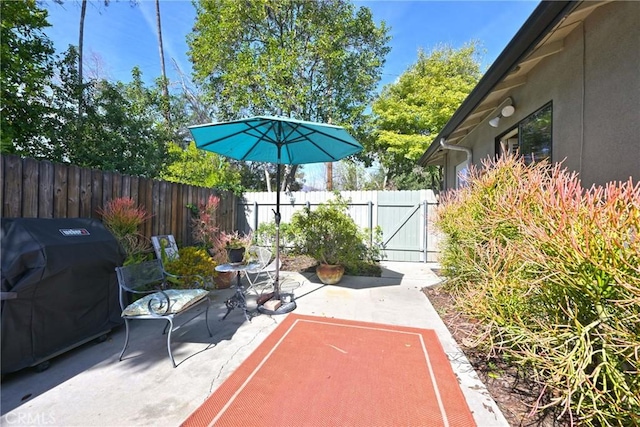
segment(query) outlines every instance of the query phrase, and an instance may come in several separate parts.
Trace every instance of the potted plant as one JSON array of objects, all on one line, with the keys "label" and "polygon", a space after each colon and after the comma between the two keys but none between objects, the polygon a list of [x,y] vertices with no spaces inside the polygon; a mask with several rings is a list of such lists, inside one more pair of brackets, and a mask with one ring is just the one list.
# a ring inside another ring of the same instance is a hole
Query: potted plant
[{"label": "potted plant", "polygon": [[[238,232],[231,233],[223,232],[218,232],[212,240],[212,247],[208,250],[212,258],[213,258],[217,265],[235,262],[230,260],[229,255],[229,248],[232,247],[236,248],[243,247],[245,252],[247,247],[249,246],[252,240],[250,236],[240,236]],[[234,273],[232,272],[218,272],[214,277],[214,281],[218,289],[227,288],[231,286],[232,280]],[[244,252],[243,255],[239,262],[243,262],[245,256]]]},{"label": "potted plant", "polygon": [[248,247],[250,246],[252,239],[250,235],[241,235],[236,231],[232,233],[227,233],[225,232],[221,233],[225,246],[228,257],[229,263],[236,264],[242,263],[245,259]]},{"label": "potted plant", "polygon": [[[217,265],[225,264],[229,262],[226,247],[226,243],[220,235],[222,233],[217,233],[211,241],[212,245],[208,250],[210,255]],[[225,289],[231,287],[233,276],[233,272],[216,272],[214,278],[214,282],[217,289]]]},{"label": "potted plant", "polygon": [[347,202],[339,197],[322,205],[313,211],[307,208],[294,214],[291,221],[294,237],[294,243],[297,251],[310,255],[320,263],[315,269],[319,279],[325,284],[338,284],[345,272],[345,266],[352,265],[363,257],[367,249],[363,242],[364,238],[363,234],[357,225],[347,213]]}]

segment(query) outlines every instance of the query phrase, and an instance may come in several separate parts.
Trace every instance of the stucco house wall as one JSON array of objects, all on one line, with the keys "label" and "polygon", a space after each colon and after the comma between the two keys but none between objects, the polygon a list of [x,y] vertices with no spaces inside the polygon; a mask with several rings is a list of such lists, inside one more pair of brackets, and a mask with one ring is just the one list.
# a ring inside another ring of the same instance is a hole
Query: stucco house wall
[{"label": "stucco house wall", "polygon": [[[522,120],[548,103],[552,101],[552,162],[563,161],[567,168],[578,171],[585,187],[617,180],[640,179],[640,30],[638,24],[640,17],[640,2],[615,1],[599,7],[582,22],[563,40],[563,50],[542,60],[527,76],[527,83],[504,94],[512,98],[517,111],[510,117],[501,119],[497,128],[492,128],[485,120],[472,131],[461,145],[473,148],[473,164],[478,164],[485,158],[494,156],[496,138],[515,126]],[[447,151],[445,163],[445,188],[454,188],[456,180],[455,167],[466,160],[465,152]]]},{"label": "stucco house wall", "polygon": [[586,20],[586,39],[587,53],[591,50],[597,55],[586,55],[585,116],[584,122],[585,136],[581,175],[584,183],[600,183],[613,180],[625,180],[634,175],[637,182],[640,178],[640,3],[628,1],[617,1],[603,6],[601,10],[597,10],[593,20]]}]

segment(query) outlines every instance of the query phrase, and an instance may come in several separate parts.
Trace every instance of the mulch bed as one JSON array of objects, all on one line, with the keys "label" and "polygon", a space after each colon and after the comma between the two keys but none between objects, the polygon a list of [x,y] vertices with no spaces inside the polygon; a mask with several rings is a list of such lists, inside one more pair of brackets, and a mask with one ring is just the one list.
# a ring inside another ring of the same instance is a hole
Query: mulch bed
[{"label": "mulch bed", "polygon": [[511,426],[532,427],[562,427],[571,425],[563,416],[560,420],[556,419],[558,414],[551,410],[543,413],[531,414],[531,409],[538,399],[540,387],[527,380],[526,376],[497,357],[492,357],[468,345],[473,342],[476,328],[473,320],[465,316],[456,309],[453,297],[439,285],[422,289],[473,367],[476,371]]},{"label": "mulch bed", "polygon": [[314,271],[315,266],[319,263],[311,257],[304,255],[291,256],[289,255],[281,254],[282,267],[281,270],[286,271],[297,272],[301,272]]}]

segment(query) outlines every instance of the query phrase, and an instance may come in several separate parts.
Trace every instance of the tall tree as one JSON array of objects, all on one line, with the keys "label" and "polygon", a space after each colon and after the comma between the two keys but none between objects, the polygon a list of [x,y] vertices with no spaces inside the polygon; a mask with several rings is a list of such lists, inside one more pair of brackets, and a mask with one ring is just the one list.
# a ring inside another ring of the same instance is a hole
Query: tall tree
[{"label": "tall tree", "polygon": [[[79,28],[78,51],[79,58],[78,61],[78,84],[80,88],[83,83],[83,69],[84,47],[84,27],[86,14],[87,0],[82,0],[81,5]],[[82,114],[82,96],[78,103],[78,116],[80,117]],[[105,0],[105,4],[109,3]]]},{"label": "tall tree", "polygon": [[[191,79],[187,77],[180,68],[175,59],[172,59],[174,68],[178,73],[181,89],[180,93],[183,101],[186,104],[183,110],[187,110],[190,117],[185,126],[189,123],[196,124],[208,123],[215,114],[213,110],[216,106],[204,100],[204,95],[192,83]],[[185,138],[189,132],[185,130]]]},{"label": "tall tree", "polygon": [[365,168],[360,164],[348,160],[344,160],[339,162],[336,169],[335,184],[335,189],[343,191],[355,191],[363,189],[367,178]]},{"label": "tall tree", "polygon": [[[84,49],[84,32],[86,12],[87,4],[87,0],[81,0],[81,8],[79,26],[78,51],[78,75],[77,94],[78,98],[77,107],[77,115],[76,119],[78,124],[76,128],[80,131],[76,133],[76,137],[80,137],[83,124],[83,119],[85,103],[84,96],[84,77],[83,73]],[[108,6],[110,0],[103,0],[105,6]],[[81,140],[77,140],[77,144],[81,144]],[[57,0],[60,2],[63,0]]]},{"label": "tall tree", "polygon": [[211,187],[228,190],[236,192],[241,189],[241,179],[240,172],[229,163],[216,154],[197,149],[193,141],[186,148],[174,143],[169,144],[168,151],[170,161],[161,174],[161,178],[168,181],[200,186]]},{"label": "tall tree", "polygon": [[425,171],[416,169],[416,162],[480,79],[481,75],[476,43],[472,42],[458,49],[447,46],[437,47],[429,54],[420,51],[416,62],[393,83],[386,86],[372,105],[375,131],[374,137],[365,141],[367,150],[375,154],[381,164],[388,170],[389,179],[395,182],[395,188],[404,189],[422,188],[433,185],[433,181],[438,179],[438,170],[434,168]]},{"label": "tall tree", "polygon": [[34,0],[24,1],[0,1],[1,32],[0,57],[0,116],[1,152],[24,152],[25,143],[38,137],[46,127],[46,117],[50,115],[50,110],[43,96],[51,82],[54,70],[54,47],[42,30],[48,26],[46,10],[38,8]]},{"label": "tall tree", "polygon": [[167,161],[166,147],[172,136],[164,125],[160,108],[160,91],[155,88],[148,88],[143,84],[141,72],[136,68],[132,71],[132,81],[128,83],[112,83],[105,80],[85,82],[85,108],[82,126],[76,121],[78,72],[77,64],[78,56],[74,46],[70,46],[58,70],[61,82],[52,88],[49,102],[55,112],[46,133],[32,142],[28,155],[60,162],[68,162],[79,166],[120,172],[126,174],[157,178]]},{"label": "tall tree", "polygon": [[353,191],[380,190],[384,190],[384,174],[380,174],[381,169],[370,168],[372,170],[367,170],[364,165],[360,162],[349,159],[338,161],[335,173],[335,189],[342,191]]},{"label": "tall tree", "polygon": [[[333,123],[356,128],[362,120],[363,113],[372,98],[384,64],[384,59],[389,50],[387,28],[384,23],[376,25],[368,8],[356,8],[347,0],[258,0],[248,1],[226,0],[202,1],[196,3],[197,16],[193,32],[188,36],[189,52],[196,82],[202,86],[210,102],[217,103],[219,119],[229,119],[261,114],[280,115],[325,123],[330,117]],[[288,167],[283,183],[292,183],[297,167]]]},{"label": "tall tree", "polygon": [[169,101],[168,83],[165,66],[165,58],[164,54],[160,10],[160,0],[155,0],[156,12],[156,18],[158,37],[159,52],[160,56],[161,70],[161,85],[163,97],[163,110],[168,128],[171,126],[171,121]]}]

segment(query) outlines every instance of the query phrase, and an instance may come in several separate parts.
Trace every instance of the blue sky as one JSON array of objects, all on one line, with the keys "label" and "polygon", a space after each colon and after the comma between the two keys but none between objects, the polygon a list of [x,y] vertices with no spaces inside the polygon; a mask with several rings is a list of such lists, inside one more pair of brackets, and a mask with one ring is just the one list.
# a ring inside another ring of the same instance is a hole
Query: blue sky
[{"label": "blue sky", "polygon": [[[539,3],[539,0],[501,1],[425,1],[378,0],[374,1],[354,1],[355,5],[369,7],[376,22],[384,21],[391,29],[391,51],[388,55],[379,87],[391,83],[416,61],[419,48],[428,52],[441,44],[448,44],[457,49],[472,40],[477,40],[484,51],[482,57],[482,69],[486,70],[499,55]],[[114,80],[129,81],[132,68],[137,65],[142,71],[144,80],[149,84],[161,74],[155,19],[155,2],[151,0],[139,0],[134,7],[128,0],[112,1],[105,7],[103,1],[89,1],[85,22],[85,75],[89,74],[95,63],[91,58],[98,57],[102,70],[99,75]],[[169,79],[177,82],[178,76],[172,60],[190,78],[191,69],[187,54],[186,36],[191,30],[195,17],[195,10],[190,0],[161,0],[160,4],[166,68]],[[62,6],[48,0],[43,3],[48,10],[50,27],[45,31],[58,51],[63,51],[71,44],[77,45],[81,0],[65,0]],[[307,184],[318,188],[324,187],[323,165],[306,165]]]},{"label": "blue sky", "polygon": [[[391,29],[391,51],[387,58],[380,86],[392,82],[416,60],[419,48],[429,52],[439,44],[445,43],[457,48],[472,40],[478,40],[486,51],[482,57],[483,70],[489,67],[540,2],[536,1],[424,1],[378,0],[374,1],[355,1],[356,6],[365,6],[370,8],[377,23],[384,20]],[[132,67],[139,66],[146,81],[150,82],[160,75],[160,64],[155,23],[155,2],[151,0],[140,0],[133,7],[128,0],[111,1],[108,7],[102,1],[89,1],[85,23],[85,70],[91,69],[96,62],[91,57],[100,58],[102,73],[114,80],[129,81]],[[161,0],[161,16],[167,73],[172,80],[178,78],[172,60],[189,76],[191,71],[187,55],[186,35],[190,32],[195,18],[195,10],[190,0]],[[62,6],[48,0],[43,3],[49,12],[50,27],[46,31],[57,50],[64,51],[69,44],[78,45],[80,0],[65,0]]]}]

